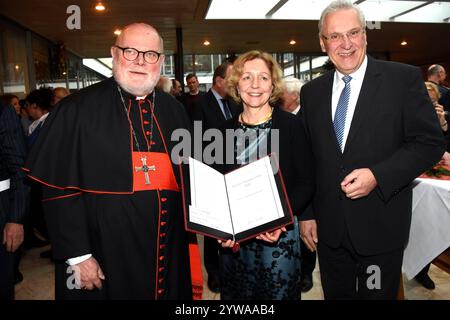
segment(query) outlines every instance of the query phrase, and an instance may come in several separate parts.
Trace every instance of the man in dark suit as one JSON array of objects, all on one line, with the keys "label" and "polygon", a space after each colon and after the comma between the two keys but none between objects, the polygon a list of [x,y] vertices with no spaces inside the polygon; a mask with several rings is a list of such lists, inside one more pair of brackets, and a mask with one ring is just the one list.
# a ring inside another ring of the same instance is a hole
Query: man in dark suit
[{"label": "man in dark suit", "polygon": [[182,95],[178,98],[180,102],[184,105],[188,114],[192,121],[193,117],[193,108],[194,104],[206,93],[199,89],[200,84],[196,75],[192,73],[189,73],[186,77],[186,81],[189,91],[181,94]]},{"label": "man in dark suit", "polygon": [[0,233],[1,237],[0,248],[0,300],[14,300],[14,253],[19,247],[23,241],[24,237],[23,223],[25,212],[25,206],[27,194],[27,189],[24,184],[25,175],[21,168],[23,167],[26,154],[26,148],[22,129],[14,109],[10,106],[1,102],[0,105]]},{"label": "man in dark suit", "polygon": [[367,42],[364,16],[358,7],[347,1],[333,1],[323,12],[319,24],[320,46],[337,68],[303,86],[301,91],[302,113],[313,150],[316,167],[316,193],[313,205],[314,219],[302,222],[301,235],[311,249],[317,248],[323,289],[325,299],[395,299],[399,287],[403,252],[409,235],[412,196],[411,183],[416,177],[439,161],[444,151],[444,141],[435,112],[424,86],[419,69],[399,63],[378,61],[366,55]]},{"label": "man in dark suit", "polygon": [[213,83],[211,89],[202,97],[198,101],[194,103],[193,110],[193,121],[202,121],[203,131],[212,128],[218,128],[227,120],[242,112],[242,108],[235,103],[233,99],[228,96],[226,91],[225,78],[232,66],[229,62],[225,62],[217,67],[213,75]]},{"label": "man in dark suit", "polygon": [[[221,127],[225,121],[240,114],[242,108],[235,103],[227,94],[225,79],[227,75],[232,67],[232,63],[226,62],[216,68],[213,75],[213,83],[211,89],[194,104],[192,111],[192,121],[201,121],[203,132],[209,129],[216,129]],[[219,263],[219,256],[218,254],[219,246],[216,240],[205,236],[204,241],[204,262],[206,270],[208,274],[208,286],[211,291],[216,292],[220,292]]]}]

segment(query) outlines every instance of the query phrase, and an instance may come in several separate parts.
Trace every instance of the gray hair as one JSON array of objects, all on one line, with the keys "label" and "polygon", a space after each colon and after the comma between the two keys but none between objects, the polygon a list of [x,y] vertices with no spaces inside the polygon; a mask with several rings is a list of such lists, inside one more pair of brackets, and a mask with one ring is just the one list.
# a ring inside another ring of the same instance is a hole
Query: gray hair
[{"label": "gray hair", "polygon": [[441,70],[445,70],[442,65],[434,64],[429,67],[427,71],[427,76],[437,75]]},{"label": "gray hair", "polygon": [[327,15],[333,12],[335,12],[341,10],[347,10],[352,9],[356,11],[362,27],[364,30],[366,26],[366,22],[364,14],[360,8],[358,6],[347,0],[336,0],[331,3],[323,10],[318,24],[319,32],[319,37],[320,37],[322,33],[323,23],[326,16]]},{"label": "gray hair", "polygon": [[157,84],[156,85],[157,88],[169,94],[172,88],[172,82],[168,77],[161,75],[159,80]]},{"label": "gray hair", "polygon": [[301,87],[302,87],[304,83],[305,82],[301,80],[294,77],[284,78],[284,84],[286,92],[291,93],[295,92],[296,93],[300,94]]}]

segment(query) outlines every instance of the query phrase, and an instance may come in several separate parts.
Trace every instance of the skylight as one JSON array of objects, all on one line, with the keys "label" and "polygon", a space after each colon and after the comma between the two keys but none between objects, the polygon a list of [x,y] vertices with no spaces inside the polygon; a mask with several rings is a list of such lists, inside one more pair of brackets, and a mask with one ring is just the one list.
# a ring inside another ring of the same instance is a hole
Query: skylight
[{"label": "skylight", "polygon": [[111,77],[112,75],[112,70],[109,68],[104,64],[98,61],[98,59],[83,59],[83,65],[84,65],[93,70],[105,76],[106,77]]},{"label": "skylight", "polygon": [[[331,1],[329,0],[212,0],[205,18],[208,19],[264,19],[287,20],[318,20],[322,11]],[[450,23],[450,1],[415,1],[393,0],[360,0],[353,2],[358,4],[363,11],[368,21],[391,22],[439,23]]]}]

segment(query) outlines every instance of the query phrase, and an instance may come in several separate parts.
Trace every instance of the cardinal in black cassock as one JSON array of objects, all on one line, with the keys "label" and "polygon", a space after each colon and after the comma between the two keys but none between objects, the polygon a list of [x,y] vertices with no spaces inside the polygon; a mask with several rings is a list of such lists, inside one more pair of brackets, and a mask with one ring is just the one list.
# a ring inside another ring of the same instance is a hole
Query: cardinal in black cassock
[{"label": "cardinal in black cassock", "polygon": [[[44,207],[54,255],[58,262],[56,268],[56,299],[192,299],[187,236],[184,229],[178,165],[170,160],[171,151],[175,144],[170,139],[173,130],[181,128],[189,129],[189,121],[182,105],[169,95],[157,90],[145,97],[137,98],[120,87],[113,77],[80,91],[64,99],[48,118],[25,166],[30,176],[44,185]],[[86,256],[91,254],[96,260],[104,275],[101,289],[85,290],[76,285],[73,269],[66,263],[67,259]]]}]

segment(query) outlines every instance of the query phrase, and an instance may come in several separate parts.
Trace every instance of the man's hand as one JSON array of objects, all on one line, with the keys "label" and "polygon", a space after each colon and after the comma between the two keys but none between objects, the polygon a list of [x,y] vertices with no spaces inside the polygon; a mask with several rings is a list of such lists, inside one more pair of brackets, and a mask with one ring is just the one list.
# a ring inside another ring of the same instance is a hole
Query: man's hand
[{"label": "man's hand", "polygon": [[102,284],[101,280],[105,280],[105,277],[98,263],[94,257],[90,257],[90,258],[80,263],[73,266],[73,267],[78,273],[80,282],[80,288],[88,290],[93,290],[96,286],[96,288],[101,289],[102,288]]},{"label": "man's hand", "polygon": [[313,252],[317,249],[318,238],[317,233],[317,226],[316,221],[314,219],[310,220],[300,221],[300,236],[301,238],[307,246],[309,250]]},{"label": "man's hand", "polygon": [[24,239],[24,231],[23,226],[22,224],[12,223],[7,223],[4,228],[3,233],[3,239],[2,244],[6,246],[6,250],[9,252],[15,252],[19,247],[22,243]]},{"label": "man's hand", "polygon": [[341,183],[341,188],[348,198],[352,199],[356,199],[361,198],[366,196],[377,186],[377,182],[371,170],[367,168],[353,170],[349,175],[347,175]]}]

